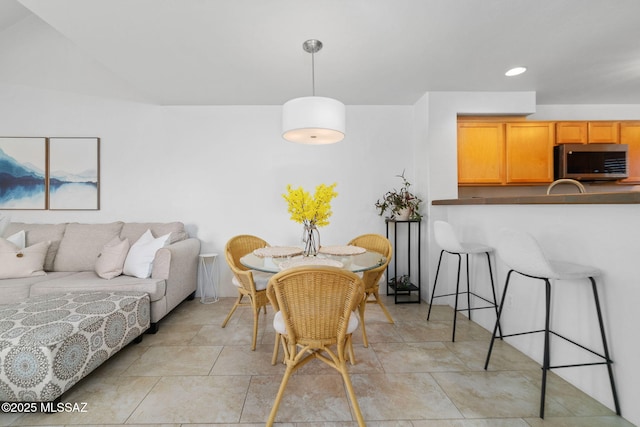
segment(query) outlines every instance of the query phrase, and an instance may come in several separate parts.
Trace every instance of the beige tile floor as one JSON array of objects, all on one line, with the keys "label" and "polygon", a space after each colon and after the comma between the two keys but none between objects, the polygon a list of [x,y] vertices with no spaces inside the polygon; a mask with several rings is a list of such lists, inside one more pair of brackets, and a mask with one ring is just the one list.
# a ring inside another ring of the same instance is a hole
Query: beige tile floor
[{"label": "beige tile floor", "polygon": [[[538,418],[540,369],[536,363],[505,343],[499,342],[492,357],[492,367],[488,372],[483,369],[490,333],[466,319],[458,320],[457,343],[450,343],[452,310],[444,306],[433,307],[431,322],[426,322],[427,304],[394,305],[391,297],[386,303],[396,323],[388,324],[378,306],[368,306],[366,316],[370,348],[363,348],[360,331],[354,335],[357,364],[351,367],[351,376],[363,415],[369,426],[445,427],[604,426],[632,426],[607,408],[552,374],[549,380],[545,421]],[[264,425],[284,371],[284,365],[270,365],[274,336],[271,326],[272,311],[261,315],[257,350],[249,350],[252,319],[249,309],[240,308],[224,330],[219,326],[233,303],[233,298],[224,298],[213,304],[202,304],[197,300],[185,302],[161,322],[159,333],[145,336],[142,343],[129,345],[65,394],[61,401],[69,403],[86,403],[85,412],[61,412],[53,414],[0,414],[0,425],[39,426],[86,425],[134,425],[199,426]],[[284,426],[356,426],[341,377],[320,361],[313,361],[295,374],[288,386],[277,416],[278,424]]]}]

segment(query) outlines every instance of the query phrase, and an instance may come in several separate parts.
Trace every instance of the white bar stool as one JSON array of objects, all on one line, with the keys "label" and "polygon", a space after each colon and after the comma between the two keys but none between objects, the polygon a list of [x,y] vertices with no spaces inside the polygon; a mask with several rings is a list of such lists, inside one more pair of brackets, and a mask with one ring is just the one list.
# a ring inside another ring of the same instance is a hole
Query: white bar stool
[{"label": "white bar stool", "polygon": [[[540,418],[544,418],[546,383],[548,369],[582,366],[599,365],[606,364],[608,371],[617,416],[621,414],[612,369],[612,362],[609,353],[595,279],[600,273],[596,268],[570,263],[550,261],[545,256],[537,241],[527,233],[506,229],[501,231],[499,243],[497,247],[498,255],[510,269],[507,275],[498,313],[498,317],[489,348],[485,364],[485,371],[488,366],[511,276],[513,272],[535,279],[544,280],[546,288],[545,329],[502,335],[502,338],[506,337],[544,332],[544,345],[540,410]],[[589,279],[592,287],[596,311],[598,319],[604,354],[603,355],[551,330],[550,327],[551,279],[564,280]],[[567,365],[550,366],[550,335],[554,335],[591,353],[601,358],[602,362],[571,364]]]},{"label": "white bar stool", "polygon": [[[494,251],[492,247],[476,243],[464,243],[459,241],[452,227],[448,222],[442,221],[434,221],[434,230],[435,240],[442,249],[440,255],[428,311],[427,321],[429,320],[434,298],[445,297],[455,295],[454,315],[453,322],[452,342],[455,341],[457,311],[467,311],[469,320],[471,320],[471,310],[493,308],[498,316],[498,307],[491,265],[490,253]],[[493,300],[487,299],[471,291],[469,277],[469,254],[486,254],[489,270]],[[447,294],[436,295],[436,289],[439,272],[444,252],[458,256],[458,264],[456,288],[456,292]],[[462,254],[466,255],[467,291],[460,292],[460,281]],[[458,298],[460,294],[467,294],[467,308],[458,309]],[[489,304],[488,306],[474,307],[471,306],[471,296],[478,298]]]}]

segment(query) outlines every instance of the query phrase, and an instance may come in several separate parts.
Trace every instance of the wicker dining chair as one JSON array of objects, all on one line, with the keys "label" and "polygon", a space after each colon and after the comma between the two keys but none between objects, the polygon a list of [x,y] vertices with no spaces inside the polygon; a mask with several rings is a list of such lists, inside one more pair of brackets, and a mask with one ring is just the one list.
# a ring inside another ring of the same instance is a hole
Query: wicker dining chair
[{"label": "wicker dining chair", "polygon": [[[379,294],[379,289],[380,283],[385,283],[386,279],[384,273],[391,259],[393,251],[391,242],[384,236],[377,234],[364,234],[353,239],[347,244],[361,247],[366,249],[380,253],[385,257],[385,262],[380,266],[362,273],[362,277],[364,284],[364,289],[365,295],[359,308],[360,318],[362,325],[362,331],[364,347],[368,347],[368,341],[366,333],[364,317],[365,309],[367,304],[378,304],[390,323],[394,323],[393,318],[382,301]],[[373,295],[373,299],[369,298]]]},{"label": "wicker dining chair", "polygon": [[[280,346],[282,345],[284,352],[284,357],[283,362],[284,364],[288,355],[288,349],[286,341],[286,330],[282,318],[282,314],[275,308],[276,312],[274,316],[273,324],[275,332],[275,340],[272,358],[272,365],[276,364],[278,359]],[[349,317],[349,320],[347,328],[347,349],[349,360],[352,365],[355,365],[355,354],[353,348],[352,334],[353,334],[359,325],[359,316],[354,309],[353,315]],[[291,267],[295,269],[299,267]],[[363,296],[364,294],[364,286],[363,288]]]},{"label": "wicker dining chair", "polygon": [[[238,293],[238,297],[222,324],[223,329],[239,306],[251,306],[254,320],[252,342],[252,349],[253,351],[256,347],[260,308],[264,308],[265,315],[268,303],[268,299],[266,295],[266,289],[269,279],[274,275],[270,274],[248,269],[241,264],[239,260],[241,257],[259,248],[270,246],[267,242],[258,237],[250,235],[239,235],[230,239],[226,244],[225,253],[226,260],[233,274],[232,283],[237,287]],[[243,302],[244,297],[248,298],[249,302]]]},{"label": "wicker dining chair", "polygon": [[351,334],[348,330],[353,330],[353,322],[357,322],[357,316],[353,313],[365,296],[362,281],[356,274],[339,268],[324,266],[304,266],[285,270],[273,276],[268,284],[267,294],[276,313],[274,324],[277,333],[281,334],[285,355],[286,369],[278,391],[266,425],[272,427],[287,384],[292,374],[314,358],[318,359],[337,370],[341,374],[359,426],[365,425],[354,391],[347,368],[347,354],[350,350]]}]

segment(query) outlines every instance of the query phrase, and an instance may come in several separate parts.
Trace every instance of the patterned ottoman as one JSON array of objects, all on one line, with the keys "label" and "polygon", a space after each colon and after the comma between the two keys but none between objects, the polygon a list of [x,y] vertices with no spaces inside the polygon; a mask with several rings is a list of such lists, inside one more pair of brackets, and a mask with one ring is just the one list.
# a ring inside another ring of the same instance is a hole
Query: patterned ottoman
[{"label": "patterned ottoman", "polygon": [[142,292],[75,292],[71,293],[44,295],[28,299],[23,302],[0,307],[0,402],[42,402],[53,401],[123,347],[141,335],[150,326],[149,295]]}]

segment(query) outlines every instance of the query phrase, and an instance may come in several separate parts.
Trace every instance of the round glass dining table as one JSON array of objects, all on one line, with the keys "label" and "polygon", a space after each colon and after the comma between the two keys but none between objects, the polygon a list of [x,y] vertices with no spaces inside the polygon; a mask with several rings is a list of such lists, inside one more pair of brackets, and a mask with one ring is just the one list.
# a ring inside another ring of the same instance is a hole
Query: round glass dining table
[{"label": "round glass dining table", "polygon": [[339,267],[354,272],[361,272],[375,268],[383,264],[386,260],[382,254],[372,251],[367,251],[362,253],[350,255],[333,255],[324,253],[320,253],[313,257],[306,257],[299,255],[287,257],[259,256],[253,253],[250,253],[240,258],[240,263],[250,269],[270,273],[277,273],[289,267],[327,265]]}]

